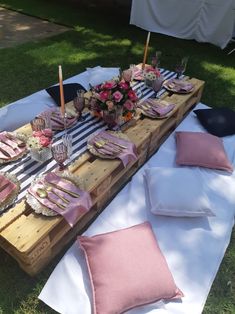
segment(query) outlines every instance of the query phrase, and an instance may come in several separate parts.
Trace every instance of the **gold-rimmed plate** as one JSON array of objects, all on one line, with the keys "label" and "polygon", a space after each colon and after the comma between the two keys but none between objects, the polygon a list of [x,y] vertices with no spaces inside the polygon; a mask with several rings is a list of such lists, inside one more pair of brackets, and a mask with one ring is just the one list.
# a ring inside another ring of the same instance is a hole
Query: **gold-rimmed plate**
[{"label": "gold-rimmed plate", "polygon": [[[36,199],[32,194],[27,191],[26,198],[27,203],[28,203],[35,212],[35,213],[50,217],[57,216],[60,214],[45,206]],[[72,182],[75,186],[82,190],[83,188],[83,183],[80,177],[74,175],[68,171],[67,171],[60,172],[55,173],[62,178]],[[38,183],[38,182],[43,180],[46,174],[42,174],[35,178],[31,184],[31,187]]]},{"label": "gold-rimmed plate", "polygon": [[178,79],[173,78],[173,79],[168,80],[163,83],[163,87],[167,89],[168,91],[180,94],[186,94],[191,93],[194,89],[194,85],[190,82]]},{"label": "gold-rimmed plate", "polygon": [[[103,132],[102,131],[98,133],[94,135],[94,134],[88,139],[87,143],[87,147],[90,153],[94,155],[103,159],[116,159],[120,151],[118,153],[118,147],[113,149],[113,153],[111,155],[112,150],[110,150],[110,154],[108,153],[101,153],[102,149],[97,149],[99,148],[94,145],[94,139],[95,139],[99,141],[99,133]],[[112,131],[108,131],[108,133],[118,138],[119,139],[124,139],[122,140],[130,141],[130,140],[127,135],[123,134],[122,132]]]},{"label": "gold-rimmed plate", "polygon": [[8,146],[10,145],[0,139],[0,143],[2,143],[5,147],[5,145],[12,149],[16,154],[15,155],[15,156],[9,157],[5,159],[4,158],[0,158],[0,164],[5,164],[10,162],[15,161],[21,158],[26,154],[28,153],[28,150],[26,146],[27,139],[26,135],[20,133],[14,132],[7,132],[5,131],[0,133],[1,136],[1,134],[5,136],[9,139],[13,141],[13,146]]},{"label": "gold-rimmed plate", "polygon": [[10,181],[15,184],[15,188],[14,189],[4,201],[1,201],[0,199],[0,213],[2,212],[10,206],[13,205],[20,191],[20,184],[18,180],[15,175],[8,172],[2,172],[1,170],[0,175],[3,176]]}]

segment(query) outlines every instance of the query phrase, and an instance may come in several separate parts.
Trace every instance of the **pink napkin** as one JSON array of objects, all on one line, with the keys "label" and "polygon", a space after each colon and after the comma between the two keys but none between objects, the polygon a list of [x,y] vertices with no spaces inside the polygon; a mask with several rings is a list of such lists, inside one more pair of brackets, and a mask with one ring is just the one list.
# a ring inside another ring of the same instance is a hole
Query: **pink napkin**
[{"label": "pink napkin", "polygon": [[179,79],[173,79],[167,82],[168,87],[172,82],[175,85],[173,89],[177,92],[183,91],[187,92],[191,90],[192,89],[194,85],[191,83],[183,81]]},{"label": "pink napkin", "polygon": [[[52,108],[50,109],[45,111],[40,114],[39,117],[45,117],[49,116],[51,120],[51,129],[55,131],[64,130],[64,120],[61,115],[60,108]],[[68,115],[66,119],[66,127],[69,128],[73,126],[77,121],[77,117],[71,116]]]},{"label": "pink napkin", "polygon": [[[94,142],[100,139],[101,140],[107,140],[110,142],[106,144],[105,143],[104,147],[98,149],[99,152],[103,154],[111,155],[112,156],[114,152],[116,153],[115,157],[120,158],[125,168],[129,164],[127,163],[137,160],[137,155],[136,146],[131,142],[127,140],[121,139],[105,131],[102,131],[94,137],[89,141],[89,142],[92,146]],[[116,145],[112,143],[114,143],[119,144],[124,146],[127,148],[121,148],[121,149]]]},{"label": "pink napkin", "polygon": [[[22,153],[26,149],[26,145],[25,147],[18,147],[18,139],[16,140],[13,139],[15,138],[11,138],[7,136],[7,132],[4,132],[0,133],[0,158],[3,159],[7,160],[15,157]],[[6,152],[7,154],[7,155],[3,153]],[[8,155],[10,156],[7,156]]]},{"label": "pink napkin", "polygon": [[[44,180],[39,181],[28,189],[28,192],[32,195],[43,205],[53,210],[64,217],[71,227],[73,227],[80,217],[88,211],[92,205],[92,202],[89,193],[78,188],[70,181],[66,179],[62,178],[55,173],[50,171],[44,178]],[[47,182],[52,184],[58,186],[58,189],[53,187],[52,191],[47,191],[48,195],[48,198],[40,198],[37,192],[37,188],[44,188]],[[59,187],[72,192],[79,194],[79,197],[75,197],[59,189]],[[62,197],[66,198],[70,203],[66,205],[60,198],[60,197],[53,193],[53,190]],[[49,200],[52,200],[59,204],[65,205],[65,210],[62,209]]]},{"label": "pink napkin", "polygon": [[16,188],[16,185],[11,181],[4,176],[2,175],[0,175],[0,204],[5,201]]},{"label": "pink napkin", "polygon": [[149,99],[145,102],[153,106],[150,109],[150,113],[154,114],[160,117],[163,117],[174,109],[175,105],[176,104],[172,104],[164,105],[160,103],[162,102],[159,102],[153,99]]}]

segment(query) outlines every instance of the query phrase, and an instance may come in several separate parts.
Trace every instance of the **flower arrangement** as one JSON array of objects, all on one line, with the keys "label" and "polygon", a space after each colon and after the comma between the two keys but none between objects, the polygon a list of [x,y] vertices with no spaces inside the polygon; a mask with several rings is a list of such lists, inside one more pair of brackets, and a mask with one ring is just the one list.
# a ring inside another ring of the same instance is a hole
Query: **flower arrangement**
[{"label": "flower arrangement", "polygon": [[38,150],[49,147],[52,142],[53,133],[51,129],[45,129],[41,131],[33,131],[33,132],[32,136],[28,138],[27,143],[27,147],[30,149],[38,149]]},{"label": "flower arrangement", "polygon": [[149,67],[147,68],[146,69],[144,74],[144,78],[147,80],[154,81],[161,76],[161,75],[160,71],[157,68]]},{"label": "flower arrangement", "polygon": [[117,110],[122,111],[122,116],[124,121],[131,120],[135,112],[135,105],[138,99],[137,95],[132,89],[129,81],[122,80],[119,78],[113,78],[113,79],[102,84],[95,86],[92,90],[92,95],[90,103],[91,110],[93,110],[97,116],[102,117],[104,111],[113,112]]}]

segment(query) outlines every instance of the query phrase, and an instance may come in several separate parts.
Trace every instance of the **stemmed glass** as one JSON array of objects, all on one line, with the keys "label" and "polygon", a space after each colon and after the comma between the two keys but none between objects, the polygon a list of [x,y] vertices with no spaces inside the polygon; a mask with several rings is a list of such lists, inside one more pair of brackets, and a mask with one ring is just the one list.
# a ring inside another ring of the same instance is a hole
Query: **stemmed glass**
[{"label": "stemmed glass", "polygon": [[65,133],[62,137],[62,141],[63,143],[67,148],[67,155],[69,159],[70,159],[70,158],[72,154],[72,142],[73,138],[71,134],[66,133],[66,135]]},{"label": "stemmed glass", "polygon": [[30,122],[32,130],[33,131],[41,131],[45,129],[45,120],[43,118],[37,117],[32,120]]},{"label": "stemmed glass", "polygon": [[64,163],[68,157],[68,151],[67,146],[64,145],[64,143],[60,143],[58,144],[54,144],[56,145],[52,146],[52,155],[55,160],[58,163],[59,167],[59,171],[63,171],[66,167],[64,164]]},{"label": "stemmed glass", "polygon": [[184,72],[185,72],[188,61],[188,57],[183,57],[180,61],[176,63],[175,67],[175,71],[177,74],[177,79],[179,79]]},{"label": "stemmed glass", "polygon": [[152,59],[151,64],[153,68],[159,68],[160,64],[160,60],[162,53],[161,51],[156,51],[155,56],[152,57]]},{"label": "stemmed glass", "polygon": [[77,96],[73,101],[74,106],[78,114],[78,120],[85,120],[84,116],[83,118],[82,116],[82,112],[85,107],[85,101],[84,92],[85,94],[84,90],[78,90],[77,92]]}]

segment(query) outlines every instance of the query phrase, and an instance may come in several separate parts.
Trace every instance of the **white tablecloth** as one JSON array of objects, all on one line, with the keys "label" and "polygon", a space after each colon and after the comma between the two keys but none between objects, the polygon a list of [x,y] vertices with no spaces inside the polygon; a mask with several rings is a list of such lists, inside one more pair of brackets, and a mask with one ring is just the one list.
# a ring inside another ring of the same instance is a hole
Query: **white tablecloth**
[{"label": "white tablecloth", "polygon": [[218,46],[223,49],[231,39],[233,35],[235,20],[235,0],[151,0],[132,0],[132,5],[130,23],[152,32],[162,33],[171,36],[184,39],[194,39],[200,42],[208,42]]},{"label": "white tablecloth", "polygon": [[[158,303],[135,308],[127,313],[132,314],[197,314],[201,313],[213,281],[230,240],[231,233],[234,222],[235,206],[235,171],[231,176],[221,171],[191,167],[197,171],[201,171],[206,183],[206,192],[216,217],[203,218],[182,218],[158,216],[151,214],[145,200],[145,194],[143,180],[143,173],[145,168],[154,167],[175,167],[175,139],[173,133],[153,157],[134,175],[132,179],[107,207],[85,233],[88,236],[113,231],[134,225],[147,220],[151,223],[161,249],[167,261],[177,285],[185,295],[181,302]],[[91,314],[91,288],[84,255],[78,245],[74,243],[57,266],[40,294],[39,298],[51,307],[60,313],[67,314]],[[199,123],[193,111],[176,129],[183,131],[205,131]],[[235,167],[234,135],[224,138],[224,145],[229,159]],[[204,104],[199,104],[197,108],[205,108]]]}]

